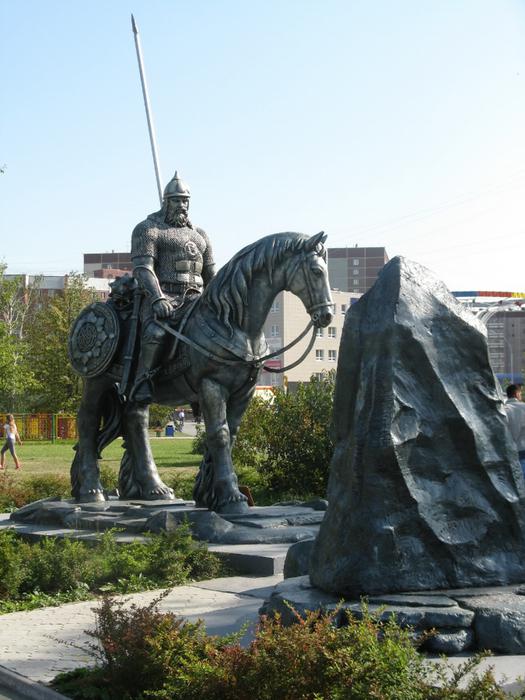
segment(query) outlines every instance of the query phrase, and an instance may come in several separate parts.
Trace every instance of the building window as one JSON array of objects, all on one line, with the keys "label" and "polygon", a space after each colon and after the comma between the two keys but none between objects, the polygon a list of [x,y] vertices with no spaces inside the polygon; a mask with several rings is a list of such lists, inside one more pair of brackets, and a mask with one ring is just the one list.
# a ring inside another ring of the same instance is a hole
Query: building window
[{"label": "building window", "polygon": [[336,338],[336,327],[328,327],[328,338]]},{"label": "building window", "polygon": [[343,315],[345,314],[347,309],[347,305],[346,304],[342,304],[341,307],[341,312]]},{"label": "building window", "polygon": [[353,259],[353,265],[355,266],[359,266],[360,262],[360,260],[358,259]]},{"label": "building window", "polygon": [[278,325],[272,325],[271,328],[271,337],[278,337],[280,334]]},{"label": "building window", "polygon": [[316,353],[315,357],[316,361],[324,361],[324,350],[322,349],[316,349],[315,353]]},{"label": "building window", "polygon": [[315,376],[317,380],[321,381],[325,378],[326,374],[323,372],[317,372],[313,374]]},{"label": "building window", "polygon": [[353,271],[353,275],[359,275],[359,271],[358,269],[354,269]]},{"label": "building window", "polygon": [[331,362],[335,362],[336,360],[337,355],[337,351],[335,350],[329,350],[328,353],[328,360]]},{"label": "building window", "polygon": [[325,337],[324,336],[324,328],[318,328],[316,333],[316,337],[321,338]]},{"label": "building window", "polygon": [[353,282],[353,286],[358,286],[359,284],[359,280],[357,279],[353,279],[352,282]]},{"label": "building window", "polygon": [[273,313],[279,311],[280,305],[278,300],[274,300],[270,310]]}]

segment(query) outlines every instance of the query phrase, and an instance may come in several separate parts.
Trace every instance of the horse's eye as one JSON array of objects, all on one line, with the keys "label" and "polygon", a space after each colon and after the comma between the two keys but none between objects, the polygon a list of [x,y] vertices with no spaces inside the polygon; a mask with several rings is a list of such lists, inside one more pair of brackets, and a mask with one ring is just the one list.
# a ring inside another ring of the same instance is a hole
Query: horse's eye
[{"label": "horse's eye", "polygon": [[323,274],[323,270],[321,268],[317,267],[312,267],[312,273],[317,276],[321,276]]}]

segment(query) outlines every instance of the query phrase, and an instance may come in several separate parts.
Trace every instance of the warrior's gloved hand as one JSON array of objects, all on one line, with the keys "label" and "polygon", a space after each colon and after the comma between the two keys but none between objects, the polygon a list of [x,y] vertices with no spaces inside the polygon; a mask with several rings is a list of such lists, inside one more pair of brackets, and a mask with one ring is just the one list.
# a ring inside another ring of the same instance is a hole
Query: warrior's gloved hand
[{"label": "warrior's gloved hand", "polygon": [[161,319],[165,319],[170,317],[172,313],[173,309],[172,304],[166,299],[162,298],[156,300],[152,305],[152,309],[157,318]]}]

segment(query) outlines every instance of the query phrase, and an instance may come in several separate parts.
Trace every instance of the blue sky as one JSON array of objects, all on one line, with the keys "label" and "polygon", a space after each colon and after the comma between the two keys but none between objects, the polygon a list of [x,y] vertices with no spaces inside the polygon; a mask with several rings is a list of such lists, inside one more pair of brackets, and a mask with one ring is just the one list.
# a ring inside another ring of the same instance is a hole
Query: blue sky
[{"label": "blue sky", "polygon": [[132,11],[139,26],[158,141],[163,184],[178,169],[192,190],[191,219],[211,235],[218,264],[223,264],[243,245],[275,231],[327,232],[329,246],[385,245],[390,256],[403,255],[430,268],[452,289],[497,289],[524,292],[525,174],[525,0],[273,0],[113,1],[0,0],[2,92],[0,164],[8,167],[0,177],[1,255],[11,273],[61,273],[82,269],[82,253],[128,249],[132,227],[159,207],[130,22]]}]

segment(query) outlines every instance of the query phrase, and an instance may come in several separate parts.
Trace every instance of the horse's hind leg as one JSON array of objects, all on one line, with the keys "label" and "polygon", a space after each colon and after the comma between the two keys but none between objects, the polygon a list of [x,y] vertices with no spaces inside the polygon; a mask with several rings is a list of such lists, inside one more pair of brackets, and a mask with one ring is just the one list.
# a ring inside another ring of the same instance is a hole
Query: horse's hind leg
[{"label": "horse's hind leg", "polygon": [[102,380],[90,379],[85,379],[84,384],[83,394],[77,418],[78,442],[75,447],[76,453],[71,468],[71,475],[72,495],[80,502],[90,502],[105,501],[98,463],[97,440],[101,417],[100,401],[107,388]]}]

